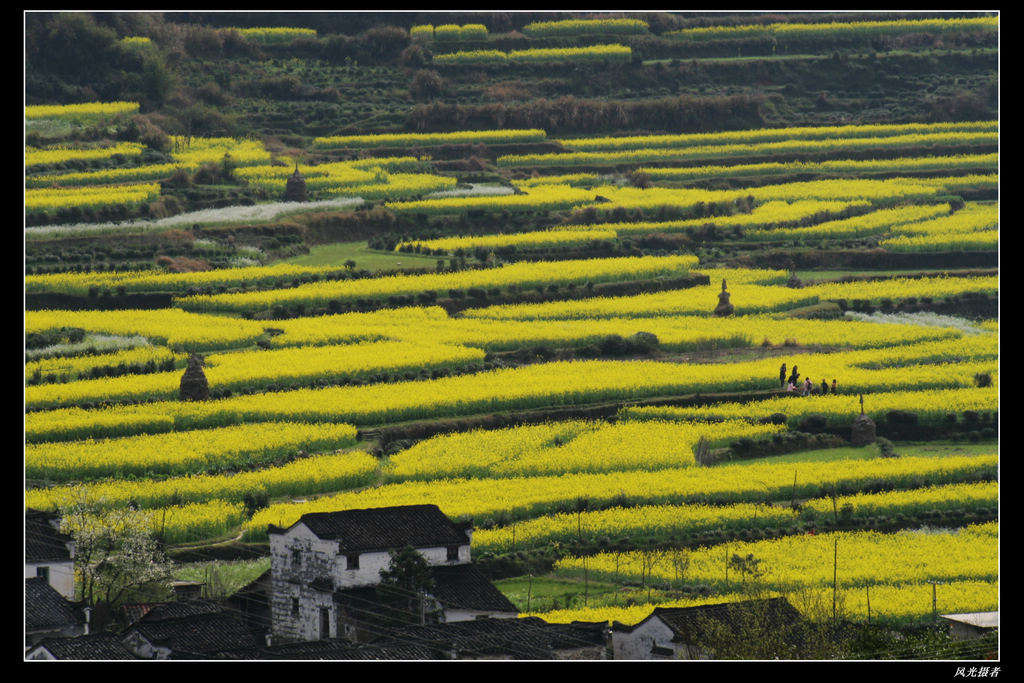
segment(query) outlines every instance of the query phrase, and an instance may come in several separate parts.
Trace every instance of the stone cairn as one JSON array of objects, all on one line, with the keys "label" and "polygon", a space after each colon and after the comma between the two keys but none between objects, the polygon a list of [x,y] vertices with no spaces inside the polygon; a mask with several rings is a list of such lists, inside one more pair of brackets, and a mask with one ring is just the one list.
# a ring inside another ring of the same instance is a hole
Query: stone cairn
[{"label": "stone cairn", "polygon": [[718,296],[719,296],[719,302],[717,307],[715,308],[714,313],[717,316],[726,316],[731,315],[734,311],[734,307],[730,301],[730,295],[726,288],[726,280],[723,278],[722,285],[722,289]]},{"label": "stone cairn", "polygon": [[305,202],[308,198],[308,194],[305,179],[299,171],[297,163],[294,173],[287,179],[285,193],[285,201]]},{"label": "stone cairn", "polygon": [[207,379],[202,369],[203,359],[201,355],[193,353],[189,358],[187,367],[181,379],[179,396],[181,401],[201,401],[209,398],[209,388]]},{"label": "stone cairn", "polygon": [[853,422],[851,430],[851,444],[855,446],[860,446],[870,444],[876,442],[876,426],[872,419],[864,413],[864,407],[863,395],[860,395],[860,399],[861,413]]}]

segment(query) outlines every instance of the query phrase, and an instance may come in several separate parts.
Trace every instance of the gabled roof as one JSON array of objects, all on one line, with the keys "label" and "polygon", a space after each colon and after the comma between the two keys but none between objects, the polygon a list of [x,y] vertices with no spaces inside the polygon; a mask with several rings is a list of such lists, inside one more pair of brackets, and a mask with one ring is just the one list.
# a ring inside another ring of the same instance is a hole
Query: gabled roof
[{"label": "gabled roof", "polygon": [[443,658],[440,653],[420,645],[397,642],[381,645],[356,644],[349,641],[338,639],[311,641],[268,646],[262,649],[257,655],[258,659],[281,660],[430,660]]},{"label": "gabled roof", "polygon": [[144,619],[149,623],[184,617],[223,612],[224,608],[214,602],[205,600],[188,600],[182,601],[151,603],[130,603],[120,606],[123,621],[130,626]]},{"label": "gabled roof", "polygon": [[27,509],[25,515],[25,560],[30,563],[49,562],[68,562],[72,560],[71,553],[67,544],[72,540],[70,536],[61,533],[55,525],[61,518],[57,515],[43,511],[31,509]]},{"label": "gabled roof", "polygon": [[25,628],[27,632],[52,630],[83,625],[85,621],[84,614],[55,589],[44,579],[40,577],[25,578]]},{"label": "gabled roof", "polygon": [[34,646],[30,652],[34,652],[38,648],[44,648],[55,658],[59,660],[132,660],[137,659],[122,643],[118,635],[107,632],[99,633],[75,637],[57,637],[45,638]]},{"label": "gabled roof", "polygon": [[299,524],[304,524],[320,539],[338,541],[340,552],[358,552],[391,550],[407,546],[418,547],[460,545],[470,543],[466,525],[453,523],[436,505],[413,505],[407,506],[346,510],[333,512],[307,513],[286,530],[272,525],[268,527],[268,534],[281,534]]},{"label": "gabled roof", "polygon": [[[487,612],[501,612],[516,615],[519,609],[502,593],[472,564],[435,566],[429,567],[434,581],[434,587],[429,593],[444,609],[460,609]],[[390,610],[378,600],[376,585],[338,590],[334,592],[334,600],[355,618],[375,616],[380,617],[386,616]]]},{"label": "gabled roof", "polygon": [[392,642],[411,643],[443,651],[453,652],[460,658],[501,655],[507,655],[515,659],[551,659],[557,651],[604,648],[604,623],[549,624],[536,616],[512,619],[490,618],[393,629],[387,637],[377,643],[382,645]]},{"label": "gabled roof", "polygon": [[999,611],[992,611],[990,612],[962,613],[948,614],[942,614],[941,617],[950,621],[967,624],[979,628],[998,628],[999,622]]},{"label": "gabled roof", "polygon": [[154,645],[170,648],[171,652],[204,654],[213,653],[227,653],[240,650],[251,650],[260,644],[240,619],[226,613],[204,613],[150,620],[151,612],[123,632],[122,637],[136,632]]},{"label": "gabled roof", "polygon": [[507,612],[518,615],[518,608],[500,591],[472,564],[430,566],[430,570],[433,576],[435,585],[431,593],[443,607],[450,609],[454,608],[493,612]]},{"label": "gabled roof", "polygon": [[804,616],[783,597],[757,600],[750,600],[675,608],[666,608],[656,607],[648,618],[631,628],[615,630],[631,630],[652,619],[658,619],[671,629],[677,642],[693,642],[694,637],[702,635],[711,621],[726,625],[735,631],[739,629],[744,620],[754,616],[768,624],[773,624],[783,627],[804,621]]}]

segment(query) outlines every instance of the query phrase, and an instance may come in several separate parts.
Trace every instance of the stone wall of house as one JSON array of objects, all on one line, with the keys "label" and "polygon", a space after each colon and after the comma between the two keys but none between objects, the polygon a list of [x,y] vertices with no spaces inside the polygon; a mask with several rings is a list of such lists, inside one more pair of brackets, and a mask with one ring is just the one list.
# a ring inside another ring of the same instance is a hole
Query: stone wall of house
[{"label": "stone wall of house", "polygon": [[272,582],[273,592],[271,598],[272,632],[275,641],[309,641],[322,639],[324,635],[321,631],[321,611],[326,609],[328,616],[327,622],[328,630],[326,637],[333,638],[338,637],[338,617],[331,591],[315,590],[308,586],[274,578]]},{"label": "stone wall of house", "polygon": [[[338,542],[320,540],[305,524],[299,523],[290,528],[285,534],[270,534],[271,575],[271,605],[272,633],[275,638],[285,640],[314,640],[322,638],[321,609],[328,609],[330,638],[339,636],[337,607],[333,604],[332,591],[379,584],[381,571],[387,569],[390,563],[390,553],[382,551],[359,553],[357,567],[351,567],[349,557],[338,551]],[[457,559],[449,560],[447,547],[418,548],[430,565],[466,564],[470,562],[470,545],[466,544],[458,547]]]},{"label": "stone wall of house", "polygon": [[316,582],[333,581],[338,561],[344,562],[344,557],[337,556],[337,542],[322,541],[305,526],[299,523],[285,534],[270,534],[271,566],[271,594],[270,603],[273,637],[285,640],[315,640],[320,638],[320,608],[331,609],[331,630],[336,633],[330,585],[327,591],[316,590],[310,585]]}]

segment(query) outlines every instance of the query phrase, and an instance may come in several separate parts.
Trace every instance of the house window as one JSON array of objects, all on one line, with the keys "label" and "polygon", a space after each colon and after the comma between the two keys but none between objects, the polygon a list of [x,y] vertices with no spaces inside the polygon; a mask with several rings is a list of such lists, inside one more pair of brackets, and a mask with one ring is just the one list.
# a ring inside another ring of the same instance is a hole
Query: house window
[{"label": "house window", "polygon": [[293,567],[297,567],[301,566],[302,557],[302,553],[300,549],[292,549],[292,563]]},{"label": "house window", "polygon": [[459,558],[459,545],[452,545],[447,547],[447,561],[457,561]]},{"label": "house window", "polygon": [[50,568],[47,566],[41,566],[36,568],[36,576],[45,580],[49,583],[50,577]]},{"label": "house window", "polygon": [[325,607],[320,607],[320,639],[326,639],[330,638],[330,609]]},{"label": "house window", "polygon": [[346,568],[351,570],[352,569],[359,569],[359,553],[346,554]]},{"label": "house window", "polygon": [[299,603],[299,598],[292,598],[291,609],[292,615],[297,616],[300,610]]}]

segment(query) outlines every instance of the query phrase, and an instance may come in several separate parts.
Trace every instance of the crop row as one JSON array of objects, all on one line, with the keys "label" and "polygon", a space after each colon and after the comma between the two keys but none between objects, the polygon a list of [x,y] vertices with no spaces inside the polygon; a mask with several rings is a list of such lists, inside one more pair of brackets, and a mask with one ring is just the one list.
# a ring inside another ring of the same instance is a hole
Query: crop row
[{"label": "crop row", "polygon": [[226,426],[205,430],[177,431],[164,434],[127,437],[95,441],[91,440],[62,443],[28,444],[25,449],[25,478],[56,482],[82,481],[110,477],[173,475],[243,469],[252,465],[263,465],[292,458],[299,450],[314,451],[346,447],[355,444],[356,429],[347,424],[310,424],[274,422]]},{"label": "crop row", "polygon": [[[578,348],[600,344],[611,335],[628,338],[641,332],[652,334],[651,348],[679,351],[761,345],[766,339],[781,344],[786,340],[849,349],[885,348],[892,359],[971,357],[960,338],[961,331],[940,326],[921,326],[905,320],[903,324],[882,325],[860,320],[818,320],[811,335],[804,320],[766,315],[719,318],[710,315],[718,291],[715,285],[626,297],[598,298],[546,304],[467,309],[460,317],[449,318],[440,308],[430,307],[438,315],[417,317],[402,313],[411,309],[393,309],[395,320],[360,312],[280,321],[274,324],[283,332],[271,338],[270,345],[280,347],[306,345],[341,344],[378,339],[408,340],[429,339],[437,343],[472,346],[494,352],[546,346]],[[731,289],[735,296],[749,299],[736,305],[749,310],[781,310],[818,303],[819,298],[788,287],[760,287],[739,284]],[[918,350],[924,342],[937,340],[934,351]],[[528,315],[532,305],[550,315]]]},{"label": "crop row", "polygon": [[488,29],[482,24],[467,24],[463,25],[453,24],[432,25],[426,24],[424,25],[415,25],[410,28],[410,37],[414,40],[458,41],[473,40],[485,40],[488,36]]},{"label": "crop row", "polygon": [[[885,622],[902,623],[934,619],[935,610],[942,614],[969,613],[984,611],[997,611],[999,607],[999,581],[951,581],[944,583],[936,592],[934,583],[892,584],[878,583],[861,588],[802,588],[794,592],[766,594],[786,597],[806,618],[820,622],[831,620],[833,597],[837,606],[837,614],[840,619],[874,623]],[[660,600],[657,604],[633,601],[595,607],[576,607],[543,612],[523,612],[520,616],[539,616],[550,623],[599,622],[635,625],[649,617],[654,607],[689,607],[751,599],[748,590],[725,594],[719,593],[709,597]],[[888,656],[889,652],[879,652],[878,657]]]},{"label": "crop row", "polygon": [[998,141],[998,133],[985,131],[977,132],[958,131],[956,132],[920,133],[875,137],[829,138],[821,139],[788,139],[766,142],[750,142],[658,147],[640,147],[628,149],[536,154],[513,154],[498,156],[496,163],[503,167],[540,166],[593,166],[675,162],[785,154],[838,154],[873,151],[892,152],[907,148],[937,148],[953,146],[995,146]]},{"label": "crop row", "polygon": [[879,246],[893,252],[951,252],[974,251],[998,251],[999,245],[999,236],[997,231],[989,231],[966,234],[955,234],[951,233],[915,236],[900,236],[880,241]]},{"label": "crop row", "polygon": [[617,19],[570,19],[566,20],[531,22],[523,27],[522,32],[529,37],[544,37],[573,36],[589,34],[642,34],[648,32],[648,24],[644,20],[625,18]]},{"label": "crop row", "polygon": [[668,422],[628,422],[608,424],[594,422],[574,421],[491,430],[477,430],[432,438],[391,456],[382,470],[387,481],[415,480],[424,481],[460,478],[500,478],[556,475],[560,473],[590,473],[640,469],[682,468],[695,464],[693,448],[701,438],[709,439],[716,446],[740,437],[756,438],[778,433],[777,425],[754,425],[742,422],[697,425]]},{"label": "crop row", "polygon": [[[813,415],[825,418],[827,426],[848,428],[859,413],[858,395],[845,393],[845,388],[840,386],[841,394],[814,395],[797,398],[786,396],[745,403],[726,402],[710,405],[689,407],[671,406],[635,406],[623,408],[619,414],[621,420],[679,420],[683,421],[748,420],[755,423],[775,415],[784,415],[789,425],[795,428],[807,417]],[[998,390],[993,387],[906,391],[894,390],[865,393],[864,412],[878,424],[886,424],[890,410],[914,413],[922,424],[948,422],[950,415],[998,411]]]},{"label": "crop row", "polygon": [[386,208],[397,213],[420,213],[431,215],[485,210],[498,211],[526,211],[535,212],[565,210],[593,203],[594,199],[593,191],[568,185],[538,185],[530,188],[528,193],[520,194],[453,197],[386,203]]},{"label": "crop row", "polygon": [[287,27],[226,27],[219,30],[226,32],[236,32],[246,39],[264,43],[289,42],[298,38],[314,38],[318,35],[316,30],[309,28]]},{"label": "crop row", "polygon": [[138,112],[140,106],[138,102],[114,101],[110,102],[92,102],[63,105],[26,105],[24,113],[26,119],[63,118],[91,120],[97,118],[107,118],[122,114],[132,114]]},{"label": "crop row", "polygon": [[[989,522],[938,534],[928,534],[916,529],[888,534],[871,531],[839,532],[783,537],[776,539],[743,543],[732,543],[726,548],[702,548],[688,554],[687,579],[691,581],[711,586],[722,592],[739,591],[745,581],[755,580],[733,567],[732,573],[728,561],[733,554],[743,557],[750,555],[761,561],[765,575],[757,580],[763,589],[783,592],[806,588],[832,587],[834,576],[837,585],[849,588],[888,584],[922,584],[928,581],[998,581],[998,522]],[[644,557],[639,551],[619,554],[605,553],[585,558],[592,578],[626,576],[638,580],[650,567],[644,567]],[[670,582],[676,577],[670,562],[662,562],[650,571],[650,577]],[[556,569],[582,570],[584,558],[570,557],[557,561]]]},{"label": "crop row", "polygon": [[546,137],[545,131],[538,129],[502,129],[494,130],[459,131],[444,133],[406,133],[315,137],[312,146],[319,148],[364,148],[387,147],[447,145],[460,144],[506,144],[544,141]]},{"label": "crop row", "polygon": [[661,257],[629,257],[536,263],[517,263],[489,269],[415,275],[397,275],[378,278],[310,283],[287,289],[176,298],[177,304],[189,311],[239,311],[268,309],[277,304],[289,305],[324,306],[331,300],[350,301],[365,299],[380,301],[389,297],[415,295],[428,291],[467,290],[471,288],[515,287],[528,288],[553,284],[580,284],[654,278],[682,274],[697,263],[697,257],[688,255]]},{"label": "crop row", "polygon": [[[703,208],[713,204],[723,206],[752,200],[757,204],[779,201],[798,202],[809,200],[884,203],[933,200],[935,196],[947,191],[946,179],[893,178],[886,181],[862,179],[835,179],[786,183],[747,189],[715,190],[652,187],[647,189],[604,185],[591,188],[574,187],[569,185],[533,185],[524,194],[440,198],[401,202],[388,202],[385,207],[394,212],[438,215],[471,211],[522,211],[535,212],[585,210],[596,215],[612,213],[623,209],[661,211],[666,209],[701,216]],[[730,219],[741,224],[745,220],[756,220],[735,216]]]},{"label": "crop row", "polygon": [[497,479],[467,479],[389,484],[357,492],[349,492],[302,503],[280,503],[257,512],[244,527],[247,539],[265,538],[267,525],[289,526],[304,513],[433,502],[453,518],[468,516],[478,519],[502,516],[510,520],[523,520],[559,511],[560,507],[585,498],[591,506],[761,502],[769,497],[787,500],[793,497],[812,498],[828,494],[834,485],[839,493],[853,493],[882,480],[897,489],[995,479],[997,455],[932,458],[915,457],[822,463],[758,464],[704,468],[640,470],[593,474],[568,474]]},{"label": "crop row", "polygon": [[126,336],[139,335],[147,337],[152,343],[167,346],[177,351],[206,351],[248,346],[264,334],[264,327],[261,323],[243,319],[192,313],[176,309],[159,310],[83,310],[79,311],[53,310],[29,311],[25,313],[25,334],[69,327],[81,328],[89,332]]},{"label": "crop row", "polygon": [[962,169],[987,169],[996,172],[998,164],[998,154],[989,154],[913,157],[903,157],[892,159],[847,159],[812,162],[796,161],[690,167],[672,167],[664,168],[654,167],[640,168],[637,172],[645,174],[652,180],[685,181],[726,177],[757,177],[769,175],[781,175],[819,173],[901,173],[947,171]]},{"label": "crop row", "polygon": [[282,263],[266,266],[254,266],[181,273],[175,273],[158,270],[100,272],[75,272],[29,275],[25,277],[26,292],[55,292],[83,296],[95,290],[122,290],[128,292],[177,292],[184,293],[193,288],[208,287],[235,287],[248,286],[291,285],[297,282],[341,278],[344,272],[343,268],[336,266],[300,266]]},{"label": "crop row", "polygon": [[480,247],[498,250],[510,247],[522,249],[565,246],[644,233],[669,233],[693,230],[711,225],[723,230],[735,228],[762,229],[799,224],[817,218],[831,217],[854,210],[861,210],[870,207],[869,202],[831,202],[820,200],[799,200],[794,202],[770,201],[760,204],[747,213],[669,221],[641,221],[559,225],[546,230],[521,233],[440,238],[429,240],[417,240],[400,243],[395,249],[411,248],[423,251],[437,251],[454,252],[459,249],[467,250]]},{"label": "crop row", "polygon": [[[391,374],[428,369],[457,367],[475,362],[482,362],[485,354],[482,350],[460,346],[408,341],[380,341],[354,345],[301,347],[216,354],[207,358],[204,372],[210,388],[221,392],[260,389],[298,384],[322,384],[354,379],[368,379],[378,374]],[[180,370],[147,374],[86,379],[65,383],[27,386],[25,390],[25,408],[29,410],[99,402],[120,403],[155,399],[172,400],[178,396],[181,383]]]},{"label": "crop row", "polygon": [[93,376],[120,368],[125,375],[130,367],[150,367],[152,372],[158,368],[163,369],[184,358],[182,354],[177,354],[165,347],[145,345],[114,352],[81,356],[42,358],[35,360],[27,360],[25,364],[25,378],[35,378],[37,382],[61,382]]},{"label": "crop row", "polygon": [[642,150],[664,148],[700,148],[713,146],[752,145],[762,143],[789,141],[802,141],[806,142],[830,140],[837,142],[862,138],[877,139],[894,138],[898,139],[913,135],[943,135],[967,133],[998,133],[998,121],[847,125],[833,126],[806,126],[752,129],[699,133],[571,138],[556,140],[572,152]]},{"label": "crop row", "polygon": [[906,225],[949,214],[949,204],[925,204],[904,206],[880,210],[849,218],[827,221],[804,227],[747,230],[744,234],[744,240],[763,241],[794,239],[846,239],[870,235],[887,234],[900,229]]},{"label": "crop row", "polygon": [[234,503],[244,502],[246,498],[312,495],[357,488],[372,483],[377,475],[378,463],[376,458],[362,450],[332,454],[313,455],[297,458],[285,464],[223,474],[198,474],[155,479],[109,479],[95,482],[28,489],[25,493],[27,507],[46,510],[59,510],[78,496],[84,496],[102,506],[114,508],[133,504],[142,508],[163,508],[177,503],[203,503],[219,500]]},{"label": "crop row", "polygon": [[[911,278],[901,277],[872,281],[832,282],[809,285],[795,290],[787,287],[736,285],[729,287],[730,301],[738,313],[745,314],[793,308],[817,301],[841,301],[919,298],[926,297],[937,298],[959,296],[966,293],[991,295],[998,292],[998,276],[983,277],[945,277]],[[728,272],[707,271],[713,278],[713,285],[619,297],[594,297],[583,300],[557,301],[542,303],[505,304],[465,310],[462,315],[468,317],[525,320],[559,320],[592,318],[657,316],[684,313],[692,315],[709,315],[714,311],[719,286],[718,275],[727,280]],[[748,327],[751,334],[757,334],[757,323],[740,318],[732,318]],[[727,318],[717,322],[724,325],[730,324]]]},{"label": "crop row", "polygon": [[986,30],[998,30],[998,16],[877,21],[861,21],[806,23],[777,23],[761,25],[720,26],[704,28],[695,28],[666,32],[664,36],[690,41],[700,41],[745,38],[773,38],[781,40],[792,38],[862,36],[895,35],[916,32],[937,32],[941,33]]},{"label": "crop row", "polygon": [[629,62],[632,57],[631,47],[615,44],[606,44],[587,47],[559,48],[538,48],[505,52],[498,50],[474,50],[434,55],[431,62],[436,65],[483,64],[524,64],[556,62]]},{"label": "crop row", "polygon": [[134,184],[103,186],[92,186],[81,188],[30,188],[25,190],[24,203],[26,212],[42,212],[71,207],[133,206],[151,202],[159,197],[161,189],[159,184],[141,184]]},{"label": "crop row", "polygon": [[[778,389],[778,366],[773,358],[727,364],[700,365],[652,361],[559,361],[425,380],[314,389],[300,389],[198,402],[161,401],[138,406],[129,411],[118,408],[29,412],[24,419],[27,442],[89,437],[97,430],[106,433],[124,428],[120,423],[130,421],[134,429],[166,431],[171,424],[183,428],[223,426],[249,420],[259,421],[346,422],[363,426],[418,419],[433,419],[474,414],[654,398],[661,396]],[[795,354],[789,357],[808,376],[838,377],[845,393],[871,392],[881,386],[898,386],[911,390],[972,387],[975,374],[987,373],[995,379],[998,360],[952,360],[944,364],[927,363],[875,370],[848,365],[838,353],[825,355]]]},{"label": "crop row", "polygon": [[990,481],[962,484],[954,484],[877,493],[862,493],[834,498],[827,496],[801,502],[798,511],[790,507],[757,503],[740,503],[728,505],[648,505],[555,513],[492,529],[480,529],[474,532],[474,552],[508,553],[552,544],[597,543],[601,540],[638,537],[663,539],[703,535],[718,531],[737,532],[746,529],[772,529],[789,532],[818,524],[823,525],[837,520],[842,509],[842,520],[851,521],[868,517],[918,514],[924,511],[976,512],[998,506],[998,483]]}]

